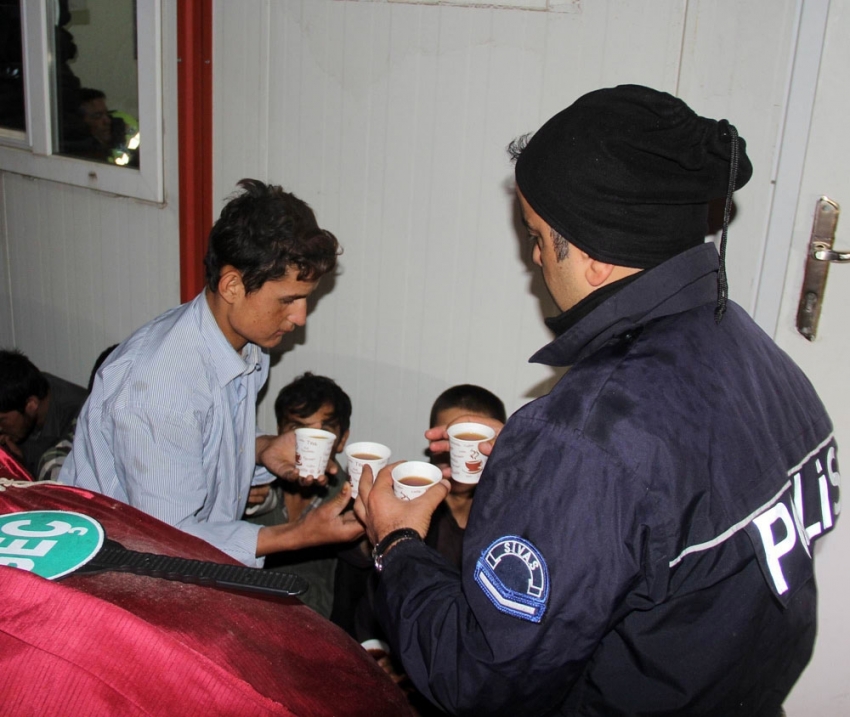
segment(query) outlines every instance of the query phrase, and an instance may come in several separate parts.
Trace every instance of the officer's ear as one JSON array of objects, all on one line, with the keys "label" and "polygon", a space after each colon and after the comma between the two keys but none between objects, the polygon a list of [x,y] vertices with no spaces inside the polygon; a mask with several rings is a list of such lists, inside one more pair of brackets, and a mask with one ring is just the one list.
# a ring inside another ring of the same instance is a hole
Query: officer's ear
[{"label": "officer's ear", "polygon": [[580,252],[586,257],[585,272],[585,278],[588,284],[595,290],[607,283],[614,270],[615,265],[597,260],[590,257],[584,252]]},{"label": "officer's ear", "polygon": [[221,270],[217,287],[217,292],[226,303],[232,304],[245,295],[245,290],[241,272],[231,265],[225,265]]}]

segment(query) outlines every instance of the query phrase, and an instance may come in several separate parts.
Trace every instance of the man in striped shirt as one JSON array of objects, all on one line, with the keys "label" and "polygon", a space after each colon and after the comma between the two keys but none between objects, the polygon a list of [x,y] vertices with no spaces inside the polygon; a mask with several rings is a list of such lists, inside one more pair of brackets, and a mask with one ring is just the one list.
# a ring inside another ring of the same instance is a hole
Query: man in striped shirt
[{"label": "man in striped shirt", "polygon": [[[285,334],[306,323],[307,299],[323,276],[335,269],[339,246],[333,234],[319,228],[310,206],[280,188],[254,180],[241,180],[242,192],[229,201],[212,230],[205,262],[207,287],[196,299],[163,314],[135,332],[115,350],[97,373],[91,395],[80,415],[72,451],[60,474],[60,481],[115,497],[210,543],[249,566],[261,566],[267,553],[351,540],[364,532],[351,512],[343,513],[349,498],[349,489],[295,523],[263,527],[241,520],[252,488],[269,482],[272,474],[295,480],[293,433],[276,436],[258,434],[256,426],[256,396],[268,378],[269,358],[266,350],[277,346]],[[325,483],[325,475],[313,479]]]}]

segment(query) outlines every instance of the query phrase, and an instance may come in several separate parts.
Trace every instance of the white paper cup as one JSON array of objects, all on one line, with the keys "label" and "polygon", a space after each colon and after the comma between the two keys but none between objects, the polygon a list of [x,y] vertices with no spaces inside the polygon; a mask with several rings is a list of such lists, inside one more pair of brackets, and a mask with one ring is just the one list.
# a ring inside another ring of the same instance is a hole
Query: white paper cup
[{"label": "white paper cup", "polygon": [[304,477],[311,476],[316,477],[325,473],[333,448],[337,440],[336,435],[331,432],[320,429],[306,428],[299,428],[295,430],[296,440],[296,467],[300,476]]},{"label": "white paper cup", "polygon": [[478,482],[488,457],[479,452],[479,444],[495,437],[495,430],[485,424],[470,422],[465,422],[452,425],[448,430],[450,445],[450,455],[452,478],[459,483],[474,484]]},{"label": "white paper cup", "polygon": [[352,488],[351,497],[356,498],[358,494],[360,478],[365,465],[369,465],[372,470],[373,480],[381,468],[386,466],[391,455],[391,450],[383,444],[372,442],[357,442],[347,446],[345,452],[347,459],[347,470],[350,484]]},{"label": "white paper cup", "polygon": [[[435,465],[421,461],[408,461],[397,466],[392,470],[395,497],[404,500],[414,500],[442,480],[442,471]],[[409,483],[410,479],[418,479],[416,484]]]},{"label": "white paper cup", "polygon": [[[247,506],[245,510],[245,515],[252,516],[258,513],[263,514],[270,512],[276,508],[279,503],[280,497],[278,491],[275,487],[271,487],[269,492],[264,502]],[[259,485],[266,485],[266,483],[260,483]]]},{"label": "white paper cup", "polygon": [[372,638],[364,641],[360,644],[363,648],[377,658],[381,657],[390,653],[390,648],[388,644],[381,640]]}]

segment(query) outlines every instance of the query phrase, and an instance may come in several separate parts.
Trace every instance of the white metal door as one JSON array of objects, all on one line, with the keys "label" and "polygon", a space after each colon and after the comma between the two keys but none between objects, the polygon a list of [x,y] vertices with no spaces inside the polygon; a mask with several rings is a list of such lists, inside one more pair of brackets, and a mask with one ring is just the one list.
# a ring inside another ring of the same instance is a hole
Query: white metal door
[{"label": "white metal door", "polygon": [[[845,472],[850,471],[850,382],[844,381],[850,346],[850,265],[831,264],[816,339],[810,342],[796,331],[795,324],[808,242],[817,200],[824,194],[842,205],[847,216],[838,221],[835,249],[850,251],[850,87],[850,0],[832,0],[829,4],[808,140],[803,165],[793,235],[779,317],[776,340],[804,370],[815,385],[833,420],[839,447],[839,468],[843,460]],[[833,533],[820,543],[816,552],[816,568],[820,593],[820,624],[814,658],[786,702],[787,717],[831,717],[850,714],[850,621],[848,617],[850,580],[850,517],[844,516]]]}]

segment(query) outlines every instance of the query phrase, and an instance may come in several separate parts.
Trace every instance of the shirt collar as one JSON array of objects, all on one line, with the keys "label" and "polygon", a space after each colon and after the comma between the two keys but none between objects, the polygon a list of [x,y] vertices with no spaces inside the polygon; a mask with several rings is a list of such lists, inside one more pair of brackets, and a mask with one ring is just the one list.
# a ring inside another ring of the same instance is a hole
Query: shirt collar
[{"label": "shirt collar", "polygon": [[206,299],[204,290],[193,301],[193,310],[199,317],[201,334],[209,350],[211,360],[220,385],[224,386],[240,375],[247,375],[258,369],[261,364],[261,351],[258,346],[249,342],[243,349],[241,353],[236,351],[226,338],[218,325]]},{"label": "shirt collar", "polygon": [[569,366],[598,349],[612,339],[657,318],[674,314],[708,303],[715,302],[717,297],[716,276],[718,269],[718,256],[714,243],[706,243],[680,254],[653,268],[641,272],[634,281],[603,302],[550,343],[535,353],[528,361],[555,366]]}]

